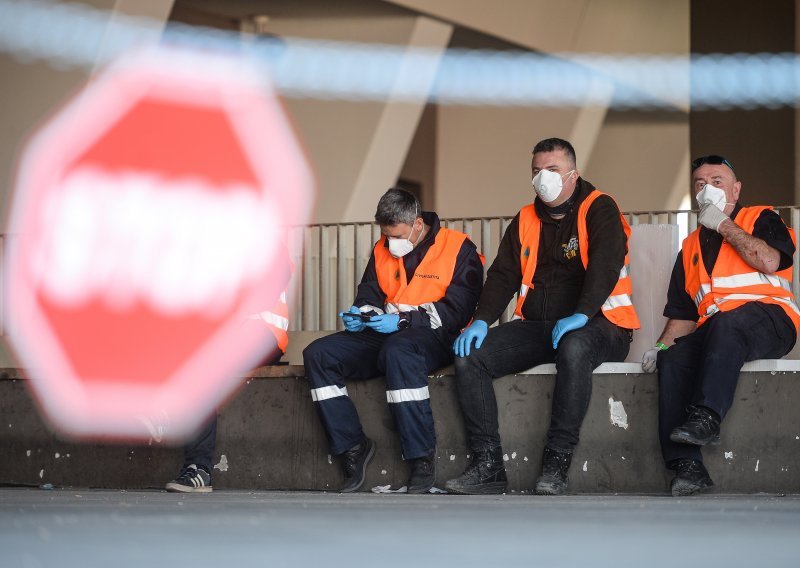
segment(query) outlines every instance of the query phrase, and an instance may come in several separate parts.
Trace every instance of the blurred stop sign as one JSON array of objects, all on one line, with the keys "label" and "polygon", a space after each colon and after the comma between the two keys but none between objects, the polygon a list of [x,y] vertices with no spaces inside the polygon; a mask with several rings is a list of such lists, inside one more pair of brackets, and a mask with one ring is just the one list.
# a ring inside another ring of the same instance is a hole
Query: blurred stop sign
[{"label": "blurred stop sign", "polygon": [[11,343],[28,374],[34,393],[55,426],[70,435],[177,439],[199,426],[218,403],[239,384],[238,376],[265,355],[259,338],[242,325],[249,315],[272,308],[287,279],[286,226],[306,223],[312,196],[312,175],[272,88],[258,77],[261,71],[223,57],[161,50],[129,58],[113,66],[75,98],[35,135],[23,153],[14,194],[7,276],[12,324]]}]

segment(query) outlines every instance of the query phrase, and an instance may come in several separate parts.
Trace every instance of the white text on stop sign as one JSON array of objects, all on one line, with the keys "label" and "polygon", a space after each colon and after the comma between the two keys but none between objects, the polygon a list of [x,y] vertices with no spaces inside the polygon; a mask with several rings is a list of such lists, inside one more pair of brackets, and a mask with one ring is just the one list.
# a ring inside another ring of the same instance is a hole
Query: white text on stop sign
[{"label": "white text on stop sign", "polygon": [[42,209],[42,228],[31,259],[34,280],[50,300],[66,307],[77,307],[100,297],[112,310],[127,311],[137,301],[143,301],[162,314],[175,316],[201,312],[213,317],[228,311],[243,284],[261,275],[275,251],[278,232],[275,210],[256,188],[242,185],[216,189],[199,179],[172,181],[134,172],[114,173],[84,167],[65,177],[56,191],[52,191]]}]

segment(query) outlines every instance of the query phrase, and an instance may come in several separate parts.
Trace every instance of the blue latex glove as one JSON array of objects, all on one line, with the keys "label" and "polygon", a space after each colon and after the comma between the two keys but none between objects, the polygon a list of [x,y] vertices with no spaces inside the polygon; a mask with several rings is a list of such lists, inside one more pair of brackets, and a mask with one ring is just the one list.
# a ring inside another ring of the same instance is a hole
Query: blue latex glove
[{"label": "blue latex glove", "polygon": [[584,327],[588,321],[588,317],[583,314],[577,313],[561,319],[557,321],[552,333],[553,348],[557,349],[559,343],[564,334]]},{"label": "blue latex glove", "polygon": [[358,317],[352,317],[348,315],[350,313],[355,314],[359,314],[360,310],[355,306],[351,306],[348,312],[344,312],[339,315],[341,316],[346,330],[350,332],[359,332],[363,330],[366,326],[365,322],[361,321]]},{"label": "blue latex glove", "polygon": [[379,333],[392,333],[398,330],[398,324],[400,320],[400,316],[397,314],[384,314],[380,315],[372,316],[371,320],[365,324],[368,327]]},{"label": "blue latex glove", "polygon": [[472,342],[475,341],[475,350],[480,348],[488,332],[488,324],[481,320],[475,320],[472,324],[465,329],[456,339],[453,345],[453,350],[456,356],[461,357],[469,356],[471,348]]}]

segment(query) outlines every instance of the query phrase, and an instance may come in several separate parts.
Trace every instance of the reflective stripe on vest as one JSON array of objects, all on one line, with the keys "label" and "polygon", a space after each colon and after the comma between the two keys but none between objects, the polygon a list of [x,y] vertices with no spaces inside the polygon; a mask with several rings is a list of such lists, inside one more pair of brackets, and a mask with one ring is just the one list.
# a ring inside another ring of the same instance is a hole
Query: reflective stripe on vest
[{"label": "reflective stripe on vest", "polygon": [[403,259],[393,257],[385,244],[386,240],[385,235],[376,243],[373,252],[375,260],[375,268],[379,285],[386,298],[385,313],[416,310],[420,308],[425,309],[431,317],[431,327],[435,329],[441,326],[441,320],[433,304],[444,297],[452,279],[459,251],[467,238],[467,234],[441,227],[437,233],[434,241],[417,267],[411,281],[407,281]]},{"label": "reflective stripe on vest", "polygon": [[278,347],[284,355],[288,346],[289,313],[288,308],[286,291],[284,290],[280,295],[276,303],[271,310],[266,310],[250,317],[252,318],[262,320],[270,331],[275,337]]},{"label": "reflective stripe on vest", "polygon": [[[684,240],[682,251],[685,279],[685,290],[693,299],[698,311],[698,327],[719,311],[730,311],[748,302],[757,301],[779,305],[792,320],[796,328],[800,327],[800,311],[791,292],[792,268],[790,267],[774,274],[766,274],[756,271],[748,265],[727,241],[723,242],[710,277],[703,262],[699,236],[701,229],[696,229]],[[752,235],[757,219],[764,210],[771,210],[771,207],[760,206],[741,208],[734,221],[743,230]],[[794,243],[795,239],[794,231],[788,229]]]},{"label": "reflective stripe on vest", "polygon": [[[535,210],[535,206],[531,204],[521,210],[519,216],[519,228],[521,247],[520,261],[523,277],[513,319],[522,319],[522,306],[529,290],[533,288],[533,278],[536,268],[541,222]],[[629,255],[626,249],[624,264],[620,271],[618,280],[610,294],[601,307],[604,316],[616,325],[629,329],[638,329],[640,325],[632,300],[632,286],[630,278]],[[586,218],[590,207],[594,200],[605,194],[594,189],[579,206],[578,214],[578,241],[582,264],[586,270],[589,262],[589,242]],[[620,212],[621,221],[628,243],[630,238],[630,228]]]}]

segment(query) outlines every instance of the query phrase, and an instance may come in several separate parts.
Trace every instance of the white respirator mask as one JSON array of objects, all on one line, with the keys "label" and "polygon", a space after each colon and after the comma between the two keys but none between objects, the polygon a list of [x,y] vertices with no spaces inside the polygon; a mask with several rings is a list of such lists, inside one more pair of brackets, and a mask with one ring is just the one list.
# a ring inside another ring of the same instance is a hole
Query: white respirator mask
[{"label": "white respirator mask", "polygon": [[705,184],[700,192],[697,193],[696,200],[701,207],[704,205],[712,205],[724,212],[726,205],[728,205],[726,194],[724,190],[710,184]]},{"label": "white respirator mask", "polygon": [[[411,231],[408,238],[388,238],[388,245],[390,254],[396,258],[400,258],[406,255],[412,251],[416,243],[411,243],[411,237],[413,233],[415,221],[411,225]],[[418,242],[422,234],[422,230],[417,238],[417,242]],[[416,210],[415,212],[415,219],[416,221]]]},{"label": "white respirator mask", "polygon": [[[532,178],[532,184],[537,194],[546,204],[554,201],[559,197],[563,189],[563,177],[558,173],[546,169],[542,169]],[[567,179],[576,170],[572,170],[566,174]]]}]

